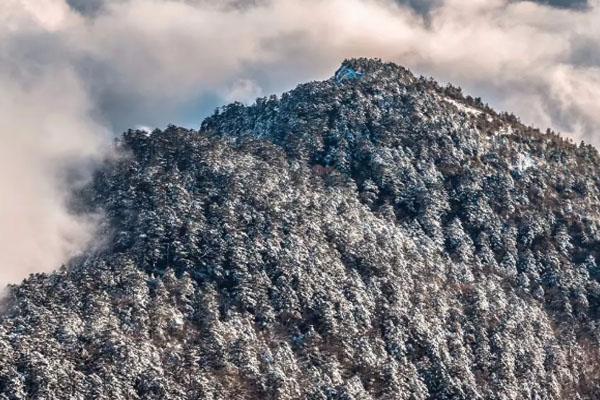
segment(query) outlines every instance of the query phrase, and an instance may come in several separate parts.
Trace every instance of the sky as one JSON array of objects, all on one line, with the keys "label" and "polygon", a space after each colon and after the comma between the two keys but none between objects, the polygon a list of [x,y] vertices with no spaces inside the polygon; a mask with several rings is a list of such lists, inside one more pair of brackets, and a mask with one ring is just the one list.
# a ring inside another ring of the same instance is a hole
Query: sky
[{"label": "sky", "polygon": [[600,0],[549,0],[543,1],[489,0],[1,0],[0,9],[0,285],[16,282],[33,272],[50,271],[101,240],[94,230],[102,215],[73,215],[67,206],[73,186],[83,184],[98,161],[110,156],[110,141],[121,132],[132,127],[163,127],[171,123],[194,128],[218,106],[233,101],[252,102],[256,97],[289,90],[300,82],[329,78],[344,58],[367,56],[395,62],[423,75],[462,86],[465,92],[481,98],[500,111],[510,111],[543,130],[549,127],[573,138],[600,146]]}]

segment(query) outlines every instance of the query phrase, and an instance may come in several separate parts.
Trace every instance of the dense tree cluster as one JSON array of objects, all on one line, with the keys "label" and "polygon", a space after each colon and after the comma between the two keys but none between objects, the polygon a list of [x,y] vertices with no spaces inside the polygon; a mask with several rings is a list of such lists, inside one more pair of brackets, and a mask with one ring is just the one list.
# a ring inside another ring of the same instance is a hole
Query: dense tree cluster
[{"label": "dense tree cluster", "polygon": [[341,68],[361,79],[335,79],[304,84],[280,97],[261,98],[252,106],[233,104],[218,110],[197,132],[175,127],[152,132],[128,131],[115,144],[121,156],[104,163],[93,182],[76,195],[86,210],[104,212],[103,245],[52,274],[38,274],[11,288],[0,324],[0,399],[564,399],[594,399],[600,397],[600,269],[596,264],[600,249],[600,159],[595,149],[585,144],[576,146],[552,133],[542,134],[507,114],[497,114],[478,99],[465,98],[459,89],[414,76],[404,68],[374,60],[347,60]]}]

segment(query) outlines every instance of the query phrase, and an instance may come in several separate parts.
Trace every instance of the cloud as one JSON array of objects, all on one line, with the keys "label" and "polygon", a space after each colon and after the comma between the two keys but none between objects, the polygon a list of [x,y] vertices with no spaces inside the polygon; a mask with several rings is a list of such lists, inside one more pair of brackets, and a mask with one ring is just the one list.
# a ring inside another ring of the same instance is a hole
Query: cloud
[{"label": "cloud", "polygon": [[[409,0],[316,0],[230,1],[212,2],[201,0],[105,0],[95,6],[96,13],[65,33],[78,48],[75,63],[97,104],[102,117],[118,131],[137,124],[157,126],[169,121],[195,125],[217,105],[214,101],[229,101],[234,87],[242,82],[253,84],[250,95],[282,91],[301,81],[327,77],[343,57],[368,55],[398,62],[419,72],[463,85],[468,91],[488,99],[494,106],[521,114],[524,120],[543,127],[547,125],[577,137],[596,142],[593,134],[598,122],[593,102],[585,98],[587,89],[594,88],[600,58],[599,33],[595,25],[598,15],[597,2],[555,0],[532,2],[505,0],[474,1],[446,0],[413,1]],[[414,18],[421,13],[427,13],[427,18]],[[523,107],[525,97],[532,107]],[[205,107],[193,109],[194,104]]]},{"label": "cloud", "polygon": [[261,88],[255,81],[248,79],[239,79],[238,81],[234,82],[234,84],[228,88],[224,94],[224,98],[228,103],[237,101],[244,103],[252,103],[258,97],[264,94]]},{"label": "cloud", "polygon": [[101,11],[104,5],[104,0],[67,0],[67,4],[74,10],[84,15],[94,16]]},{"label": "cloud", "polygon": [[538,0],[537,3],[549,5],[555,7],[567,8],[580,9],[585,8],[589,5],[587,0]]},{"label": "cloud", "polygon": [[4,190],[0,202],[0,282],[15,281],[34,271],[50,270],[87,246],[94,237],[89,221],[92,216],[74,216],[67,206],[70,187],[66,172],[104,156],[111,136],[132,126],[158,127],[173,123],[196,127],[217,105],[234,100],[248,102],[258,95],[281,92],[303,81],[328,78],[344,58],[359,56],[378,57],[405,65],[415,71],[457,84],[501,110],[512,111],[539,128],[552,127],[576,138],[599,144],[600,108],[600,36],[598,0],[544,1],[482,0],[253,0],[3,0],[0,5],[0,88],[0,184]]},{"label": "cloud", "polygon": [[0,33],[0,85],[2,91],[0,105],[0,284],[16,281],[29,273],[52,270],[85,247],[92,237],[91,216],[75,216],[67,210],[66,204],[69,200],[68,182],[65,173],[68,169],[83,165],[101,154],[103,146],[103,127],[88,116],[93,105],[68,59],[64,62],[46,53],[45,48],[53,31],[66,21],[69,9],[62,4],[48,1],[32,2],[8,2],[0,8],[0,19],[4,19]]}]

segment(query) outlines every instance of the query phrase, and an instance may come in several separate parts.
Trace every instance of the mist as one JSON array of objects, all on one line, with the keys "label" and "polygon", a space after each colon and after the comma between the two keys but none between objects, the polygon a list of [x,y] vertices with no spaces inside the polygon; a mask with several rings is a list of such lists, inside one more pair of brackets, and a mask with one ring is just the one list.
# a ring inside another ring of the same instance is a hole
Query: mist
[{"label": "mist", "polygon": [[161,127],[172,123],[194,128],[217,106],[233,101],[251,102],[258,96],[284,92],[302,81],[329,78],[344,58],[365,56],[394,61],[419,73],[462,86],[467,93],[480,97],[498,109],[516,113],[525,122],[543,129],[550,127],[575,139],[598,145],[600,116],[600,27],[600,5],[598,1],[435,0],[419,1],[369,0],[178,1],[157,0],[4,0],[0,6],[0,182],[0,285],[16,282],[33,272],[51,271],[100,240],[94,231],[99,215],[76,215],[67,207],[73,183],[66,172],[77,168],[83,178],[92,174],[86,166],[109,155],[111,139],[129,127]]}]

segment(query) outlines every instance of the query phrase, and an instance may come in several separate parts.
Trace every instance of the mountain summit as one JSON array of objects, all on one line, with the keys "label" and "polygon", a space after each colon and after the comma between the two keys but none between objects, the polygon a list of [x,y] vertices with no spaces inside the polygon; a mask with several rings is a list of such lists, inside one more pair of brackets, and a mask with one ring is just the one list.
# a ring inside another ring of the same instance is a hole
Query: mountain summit
[{"label": "mountain summit", "polygon": [[514,115],[498,113],[455,87],[416,77],[402,67],[376,60],[347,60],[329,80],[304,84],[281,96],[258,99],[251,107],[236,103],[218,109],[196,132],[172,126],[162,132],[127,131],[114,145],[121,156],[105,163],[75,199],[81,211],[102,211],[106,220],[101,239],[107,245],[76,259],[53,274],[36,274],[10,289],[0,321],[0,399],[576,399],[600,398],[600,269],[597,265],[600,248],[600,158],[594,148],[522,125]]}]

